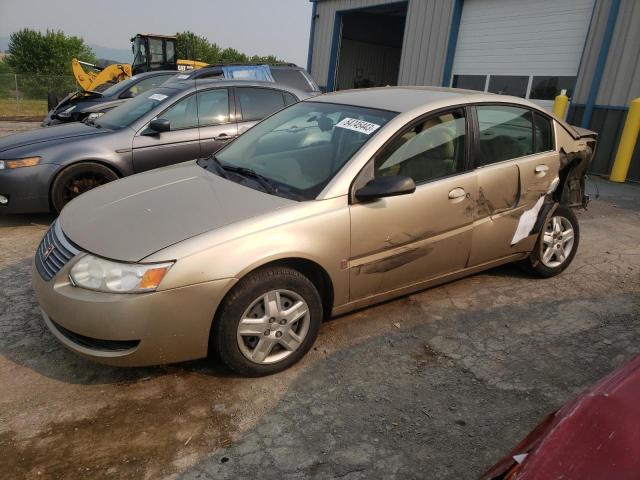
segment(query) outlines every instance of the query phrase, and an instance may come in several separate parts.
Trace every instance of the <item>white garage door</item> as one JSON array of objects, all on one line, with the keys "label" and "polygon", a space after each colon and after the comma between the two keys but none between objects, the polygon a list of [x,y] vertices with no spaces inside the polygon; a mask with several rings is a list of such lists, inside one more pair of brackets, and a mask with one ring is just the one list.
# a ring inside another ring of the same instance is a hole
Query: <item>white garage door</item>
[{"label": "white garage door", "polygon": [[547,107],[562,88],[570,92],[574,86],[595,0],[466,0],[464,4],[453,66],[452,86],[515,95],[532,99]]}]

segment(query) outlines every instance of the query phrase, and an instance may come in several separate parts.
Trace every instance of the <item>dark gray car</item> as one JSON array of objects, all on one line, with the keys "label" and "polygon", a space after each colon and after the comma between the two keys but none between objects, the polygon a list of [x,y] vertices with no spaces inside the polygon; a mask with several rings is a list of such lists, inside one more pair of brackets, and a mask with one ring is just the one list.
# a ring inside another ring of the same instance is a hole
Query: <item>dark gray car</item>
[{"label": "dark gray car", "polygon": [[118,178],[151,169],[210,155],[263,118],[288,105],[309,97],[308,93],[269,82],[211,80],[198,82],[186,81],[150,90],[107,113],[94,122],[66,124],[0,138],[0,213],[44,212],[53,209],[59,212],[68,201],[86,191]]},{"label": "dark gray car", "polygon": [[41,126],[50,126],[65,123],[82,121],[88,118],[93,120],[98,118],[108,111],[136,96],[159,86],[176,75],[176,71],[154,71],[140,74],[110,86],[101,92],[83,91],[74,92],[68,95],[53,108],[48,113]]}]

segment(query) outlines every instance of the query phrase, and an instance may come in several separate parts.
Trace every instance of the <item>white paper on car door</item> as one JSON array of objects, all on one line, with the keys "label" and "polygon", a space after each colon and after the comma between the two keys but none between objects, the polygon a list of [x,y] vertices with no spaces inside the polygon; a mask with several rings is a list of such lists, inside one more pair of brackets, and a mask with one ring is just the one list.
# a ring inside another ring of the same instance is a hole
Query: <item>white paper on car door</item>
[{"label": "white paper on car door", "polygon": [[559,178],[556,178],[551,184],[546,194],[541,196],[531,209],[524,211],[519,220],[519,222],[510,245],[514,245],[531,234],[531,232],[537,220],[539,212],[544,202],[545,196],[554,192],[559,184]]}]

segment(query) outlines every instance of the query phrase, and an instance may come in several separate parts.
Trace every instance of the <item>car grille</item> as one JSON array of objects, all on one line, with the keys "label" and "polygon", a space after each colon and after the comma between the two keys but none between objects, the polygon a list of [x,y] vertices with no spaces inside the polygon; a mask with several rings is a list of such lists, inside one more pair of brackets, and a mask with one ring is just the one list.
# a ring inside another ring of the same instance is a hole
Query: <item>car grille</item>
[{"label": "car grille", "polygon": [[35,261],[36,267],[39,273],[44,280],[49,281],[76,255],[80,253],[80,249],[67,239],[63,233],[59,222],[56,220],[51,226],[43,238],[36,252]]}]

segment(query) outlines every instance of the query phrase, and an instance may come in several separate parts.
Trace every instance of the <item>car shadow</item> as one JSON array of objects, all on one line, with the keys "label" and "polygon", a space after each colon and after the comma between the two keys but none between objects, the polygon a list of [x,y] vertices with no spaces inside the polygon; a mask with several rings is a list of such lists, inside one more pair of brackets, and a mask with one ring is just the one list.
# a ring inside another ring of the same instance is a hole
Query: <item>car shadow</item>
[{"label": "car shadow", "polygon": [[36,298],[31,286],[31,259],[27,258],[0,269],[0,314],[0,354],[13,363],[30,369],[42,375],[62,382],[76,384],[107,384],[136,382],[141,379],[151,378],[179,371],[184,371],[214,377],[230,377],[234,375],[218,362],[207,359],[166,366],[139,368],[112,367],[94,363],[67,350],[51,333],[44,324]]},{"label": "car shadow", "polygon": [[495,277],[503,277],[523,279],[530,279],[534,280],[540,277],[530,274],[526,272],[515,264],[510,263],[488,270],[482,272],[483,275]]},{"label": "car shadow", "polygon": [[53,213],[39,213],[37,214],[26,214],[22,215],[16,214],[0,215],[0,227],[16,227],[32,225],[39,225],[48,226],[54,221],[57,215]]}]

